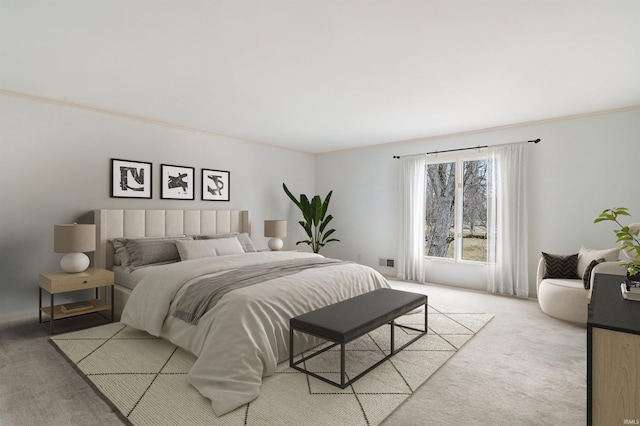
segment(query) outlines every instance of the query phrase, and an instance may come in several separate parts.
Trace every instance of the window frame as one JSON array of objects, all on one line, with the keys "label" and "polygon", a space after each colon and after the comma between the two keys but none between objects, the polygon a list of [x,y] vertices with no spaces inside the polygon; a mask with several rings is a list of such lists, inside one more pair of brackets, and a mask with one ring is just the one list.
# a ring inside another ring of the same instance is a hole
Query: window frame
[{"label": "window frame", "polygon": [[[446,257],[428,256],[426,249],[424,258],[430,260],[434,260],[446,262],[476,264],[474,265],[484,265],[488,264],[488,258],[483,261],[466,259],[462,259],[463,249],[462,239],[464,196],[463,180],[464,168],[464,162],[485,160],[488,161],[488,154],[486,151],[482,152],[468,152],[463,154],[459,153],[452,153],[445,155],[440,154],[435,158],[429,158],[427,162],[427,167],[434,164],[451,163],[455,163],[455,179],[454,212],[454,243],[453,258]],[[425,171],[425,179],[429,179],[428,178]]]}]

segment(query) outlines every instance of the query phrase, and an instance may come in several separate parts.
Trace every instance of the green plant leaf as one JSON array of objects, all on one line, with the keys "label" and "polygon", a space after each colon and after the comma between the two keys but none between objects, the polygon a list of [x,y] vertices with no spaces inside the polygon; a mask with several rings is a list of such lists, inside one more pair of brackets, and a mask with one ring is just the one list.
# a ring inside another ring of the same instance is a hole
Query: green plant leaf
[{"label": "green plant leaf", "polygon": [[322,208],[322,218],[324,218],[328,209],[329,204],[332,194],[333,191],[329,191],[324,201]]},{"label": "green plant leaf", "polygon": [[320,224],[322,216],[322,201],[319,195],[315,195],[311,202],[311,216],[313,221],[313,225],[317,227]]},{"label": "green plant leaf", "polygon": [[306,233],[309,238],[313,238],[312,237],[311,227],[309,222],[301,221],[297,222],[300,224],[305,231]]},{"label": "green plant leaf", "polygon": [[332,215],[328,215],[322,223],[319,229],[320,233],[324,232],[324,230],[329,223],[333,218],[333,216]]},{"label": "green plant leaf", "polygon": [[310,205],[310,202],[308,198],[305,194],[301,194],[300,197],[300,202],[302,209],[303,214],[308,214]]},{"label": "green plant leaf", "polygon": [[285,192],[288,196],[294,203],[298,208],[302,210],[302,208],[301,204],[289,190],[286,185],[287,184],[283,183],[283,187]]},{"label": "green plant leaf", "polygon": [[[604,210],[594,221],[594,223],[605,221],[612,221],[619,225],[620,229],[614,229],[613,231],[617,238],[616,243],[620,243],[620,249],[630,254],[630,253],[636,252],[636,257],[640,256],[640,241],[637,239],[640,234],[640,230],[630,231],[629,226],[622,225],[618,220],[618,216],[631,216],[627,207],[620,207]],[[625,263],[628,272],[633,273],[640,271],[640,262],[636,262]]]},{"label": "green plant leaf", "polygon": [[336,231],[334,230],[336,229],[331,229],[322,235],[321,242],[326,242],[327,238]]}]

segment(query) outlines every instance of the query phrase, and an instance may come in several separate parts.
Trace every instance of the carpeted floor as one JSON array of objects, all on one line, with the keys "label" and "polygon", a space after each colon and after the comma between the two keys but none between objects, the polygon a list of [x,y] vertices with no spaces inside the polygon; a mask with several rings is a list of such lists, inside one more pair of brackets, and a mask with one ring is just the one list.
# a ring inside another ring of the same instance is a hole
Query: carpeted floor
[{"label": "carpeted floor", "polygon": [[[378,425],[480,330],[493,317],[488,314],[461,312],[440,312],[429,306],[429,333],[421,338],[350,386],[342,390],[288,367],[288,362],[280,364],[275,375],[264,379],[260,396],[255,400],[220,418],[213,414],[210,403],[189,385],[186,375],[195,360],[194,356],[165,341],[118,323],[55,336],[51,340],[104,397],[125,417],[135,425],[271,425],[275,424],[298,425]],[[354,377],[390,352],[390,327],[383,326],[347,345],[346,357],[347,377]],[[307,369],[332,380],[339,380],[339,349],[334,348],[305,362]],[[399,318],[396,323],[424,330],[424,309]],[[395,341],[398,347],[416,335],[414,331],[396,328]],[[296,410],[290,409],[292,403],[296,405]]]},{"label": "carpeted floor", "polygon": [[[434,285],[423,286],[393,281],[392,285],[396,288],[429,294],[429,303],[439,308],[454,307],[463,311],[492,313],[494,317],[485,327],[408,399],[384,421],[383,425],[444,425],[463,424],[486,425],[573,425],[586,423],[586,328],[553,319],[541,313],[535,300],[524,300]],[[49,344],[47,332],[34,320],[0,325],[0,424],[9,426],[31,424],[76,425],[121,425],[122,421],[105,402],[101,400],[66,360]]]}]

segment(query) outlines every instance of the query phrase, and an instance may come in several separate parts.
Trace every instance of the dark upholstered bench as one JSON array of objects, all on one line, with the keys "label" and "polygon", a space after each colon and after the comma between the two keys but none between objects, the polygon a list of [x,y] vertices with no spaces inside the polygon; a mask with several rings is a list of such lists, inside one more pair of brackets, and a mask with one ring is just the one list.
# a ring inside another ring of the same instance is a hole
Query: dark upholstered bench
[{"label": "dark upholstered bench", "polygon": [[[427,295],[384,288],[372,291],[319,309],[290,319],[290,349],[289,354],[291,367],[325,382],[344,389],[373,369],[427,333]],[[350,342],[385,324],[389,324],[391,332],[391,350],[389,354],[375,364],[345,383],[345,345]],[[302,368],[298,365],[338,345],[341,346],[340,384]],[[335,343],[308,356],[294,362],[293,331],[300,331]],[[400,316],[424,304],[425,320],[424,331],[407,326],[396,324],[394,320]],[[421,332],[417,336],[396,350],[394,346],[394,326]]]}]

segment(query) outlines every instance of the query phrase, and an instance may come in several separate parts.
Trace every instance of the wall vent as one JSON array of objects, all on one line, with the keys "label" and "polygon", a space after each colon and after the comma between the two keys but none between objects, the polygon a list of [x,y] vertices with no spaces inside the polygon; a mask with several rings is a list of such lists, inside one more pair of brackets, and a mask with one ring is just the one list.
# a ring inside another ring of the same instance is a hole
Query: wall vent
[{"label": "wall vent", "polygon": [[393,259],[379,258],[379,266],[388,267],[394,267],[395,265],[395,260]]}]

